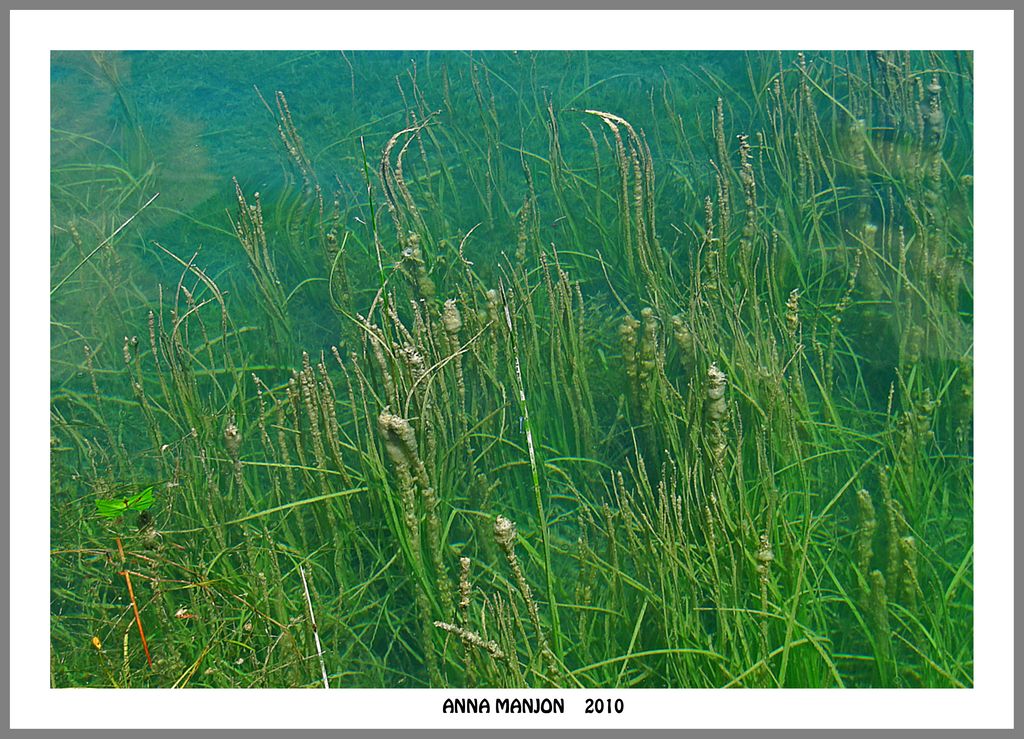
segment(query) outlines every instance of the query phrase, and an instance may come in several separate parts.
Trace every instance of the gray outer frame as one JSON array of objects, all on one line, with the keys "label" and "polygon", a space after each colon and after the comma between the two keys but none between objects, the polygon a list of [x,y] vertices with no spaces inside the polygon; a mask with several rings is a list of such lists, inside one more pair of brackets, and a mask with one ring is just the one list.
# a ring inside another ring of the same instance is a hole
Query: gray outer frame
[{"label": "gray outer frame", "polygon": [[[532,9],[588,10],[621,8],[621,5],[605,0],[576,1],[524,0],[483,5],[465,0],[445,0],[428,4],[430,9],[454,9],[458,10],[499,9],[523,10]],[[884,0],[861,0],[860,2],[829,5],[827,9],[872,10],[933,10],[937,9],[1014,10],[1016,4],[1007,0],[967,8],[966,4],[940,0],[891,3]],[[766,5],[755,0],[733,0],[729,2],[656,2],[652,0],[644,0],[630,6],[636,9],[685,9],[692,10],[715,9],[763,10]],[[343,8],[323,0],[301,0],[287,9],[301,10],[310,9],[424,9],[426,4],[410,0],[381,3],[366,1],[345,3]],[[276,8],[280,6],[267,0],[250,0],[246,2],[218,2],[214,4],[184,0],[176,3],[160,3],[144,9],[202,10],[210,9],[244,10]],[[0,397],[0,410],[8,421],[0,434],[6,437],[0,457],[0,468],[11,470],[10,439],[11,421],[10,394]],[[716,737],[755,734],[748,730],[646,730],[646,735],[667,736],[710,734]],[[9,546],[5,553],[7,566],[2,571],[5,580],[3,616],[6,634],[10,635],[10,611],[11,593],[9,577],[11,552]],[[9,389],[11,359],[10,320],[0,323],[0,332],[6,340],[0,343],[8,353],[1,372]],[[1014,544],[1015,573],[1014,604],[1016,613],[1020,614],[1021,596],[1021,548]],[[81,9],[80,3],[66,1],[35,6],[24,2],[9,6],[8,11],[19,9]],[[780,10],[824,10],[821,2],[788,0],[771,7]],[[10,140],[10,54],[5,57],[8,66],[3,78],[7,91],[7,114],[3,119]],[[90,9],[132,10],[141,9],[138,3],[107,1]],[[540,734],[585,737],[591,734],[590,729],[540,730]],[[789,736],[793,730],[759,730],[755,735],[763,739]],[[419,730],[416,735],[451,739],[450,729]],[[6,222],[10,223],[10,178],[3,181]],[[820,731],[830,733],[842,731],[844,738],[871,734],[876,730],[847,730],[831,729]],[[503,729],[502,737],[524,736],[539,733],[535,730]],[[627,736],[635,730],[619,729],[602,729],[601,736]],[[0,678],[7,688],[7,714],[10,719],[10,668]],[[12,262],[9,258],[0,262],[6,284],[10,284]],[[107,732],[103,730],[84,730],[75,735],[107,739]],[[337,736],[337,730],[307,730],[302,736]],[[1021,88],[1021,62],[1015,57],[1015,94]],[[10,667],[10,640],[0,639],[4,660]],[[219,737],[228,734],[247,736],[257,732],[240,729],[216,732]],[[1014,673],[1020,663],[1021,641],[1016,639],[1014,651]],[[1021,152],[1018,146],[1014,164],[1015,183],[1021,170]],[[410,733],[392,729],[371,732],[375,737]],[[942,730],[942,736],[970,735],[974,730]],[[1020,527],[1024,506],[1017,505],[1014,523],[1016,532]],[[921,730],[903,731],[900,736],[916,735],[929,736],[937,732]],[[1014,408],[1014,421],[1018,418],[1024,402],[1018,394]],[[1024,270],[1024,260],[1016,259],[1015,284]],[[4,18],[5,36],[10,39],[10,12]],[[10,150],[5,147],[1,156],[10,171]],[[1015,344],[1014,361],[1019,366],[1024,350],[1017,349]],[[1015,305],[1016,326],[1021,326],[1021,309]],[[6,512],[4,530],[10,531],[10,508]],[[273,735],[276,730],[260,730],[259,735]],[[346,730],[345,734],[371,733],[367,731]],[[1019,96],[1015,96],[1015,116],[1019,109]],[[1019,438],[1015,455],[1024,447]],[[13,306],[9,305],[9,320],[13,315]],[[1014,15],[1014,31],[1016,37],[1017,23]],[[1014,493],[1017,498],[1018,487],[1015,483]],[[1016,693],[1015,689],[1014,724],[1015,720]],[[153,734],[159,730],[145,730]],[[9,727],[5,732],[15,733]]]}]

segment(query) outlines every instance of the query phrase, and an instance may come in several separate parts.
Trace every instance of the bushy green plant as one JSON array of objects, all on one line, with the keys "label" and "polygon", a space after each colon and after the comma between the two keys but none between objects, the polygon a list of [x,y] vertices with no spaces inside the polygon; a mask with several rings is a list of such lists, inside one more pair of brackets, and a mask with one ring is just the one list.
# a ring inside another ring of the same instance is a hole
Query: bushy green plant
[{"label": "bushy green plant", "polygon": [[[630,54],[430,54],[399,73],[394,101],[380,92],[391,72],[382,57],[310,58],[345,84],[257,97],[249,127],[270,132],[287,184],[259,192],[239,173],[221,172],[220,212],[174,209],[174,187],[151,199],[166,171],[115,59],[74,57],[133,127],[120,143],[54,127],[52,326],[52,680],[58,686],[316,687],[442,686],[547,687],[972,686],[972,60],[965,53],[831,53],[669,56],[657,74]],[[144,664],[113,557],[130,570],[154,665]],[[146,520],[115,541],[102,518],[146,507]],[[143,493],[111,499],[126,484]]]}]

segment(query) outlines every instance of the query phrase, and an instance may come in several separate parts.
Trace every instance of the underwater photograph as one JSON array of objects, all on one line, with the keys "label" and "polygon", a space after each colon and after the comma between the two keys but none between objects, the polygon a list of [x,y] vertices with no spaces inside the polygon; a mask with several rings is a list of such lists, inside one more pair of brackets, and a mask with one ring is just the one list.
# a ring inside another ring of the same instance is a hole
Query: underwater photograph
[{"label": "underwater photograph", "polygon": [[49,675],[52,688],[974,688],[974,53],[965,50],[783,51],[53,51],[50,56]]}]

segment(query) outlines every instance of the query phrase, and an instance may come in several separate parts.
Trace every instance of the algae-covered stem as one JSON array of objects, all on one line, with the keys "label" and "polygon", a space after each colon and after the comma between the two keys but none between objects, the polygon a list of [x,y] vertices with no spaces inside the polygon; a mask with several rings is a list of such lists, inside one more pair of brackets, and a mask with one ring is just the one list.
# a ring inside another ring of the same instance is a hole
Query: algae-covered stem
[{"label": "algae-covered stem", "polygon": [[499,289],[501,294],[506,322],[512,344],[515,370],[519,393],[520,409],[524,424],[539,524],[542,537],[547,594],[551,612],[552,626],[552,636],[555,652],[561,658],[560,632],[557,603],[554,590],[549,541],[533,438],[519,356],[518,343],[512,321],[508,298],[503,282],[499,281]]}]

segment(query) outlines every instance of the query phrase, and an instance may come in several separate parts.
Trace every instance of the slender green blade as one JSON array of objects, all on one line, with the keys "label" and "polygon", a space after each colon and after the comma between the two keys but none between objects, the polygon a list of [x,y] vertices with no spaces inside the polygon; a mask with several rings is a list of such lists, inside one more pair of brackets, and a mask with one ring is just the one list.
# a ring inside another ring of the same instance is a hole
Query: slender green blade
[{"label": "slender green blade", "polygon": [[127,509],[125,500],[121,499],[113,499],[111,500],[97,500],[96,503],[97,510],[100,515],[109,518],[116,518],[123,514]]},{"label": "slender green blade", "polygon": [[152,485],[139,493],[129,498],[125,499],[125,505],[128,510],[144,511],[151,507],[154,502],[153,487]]}]

